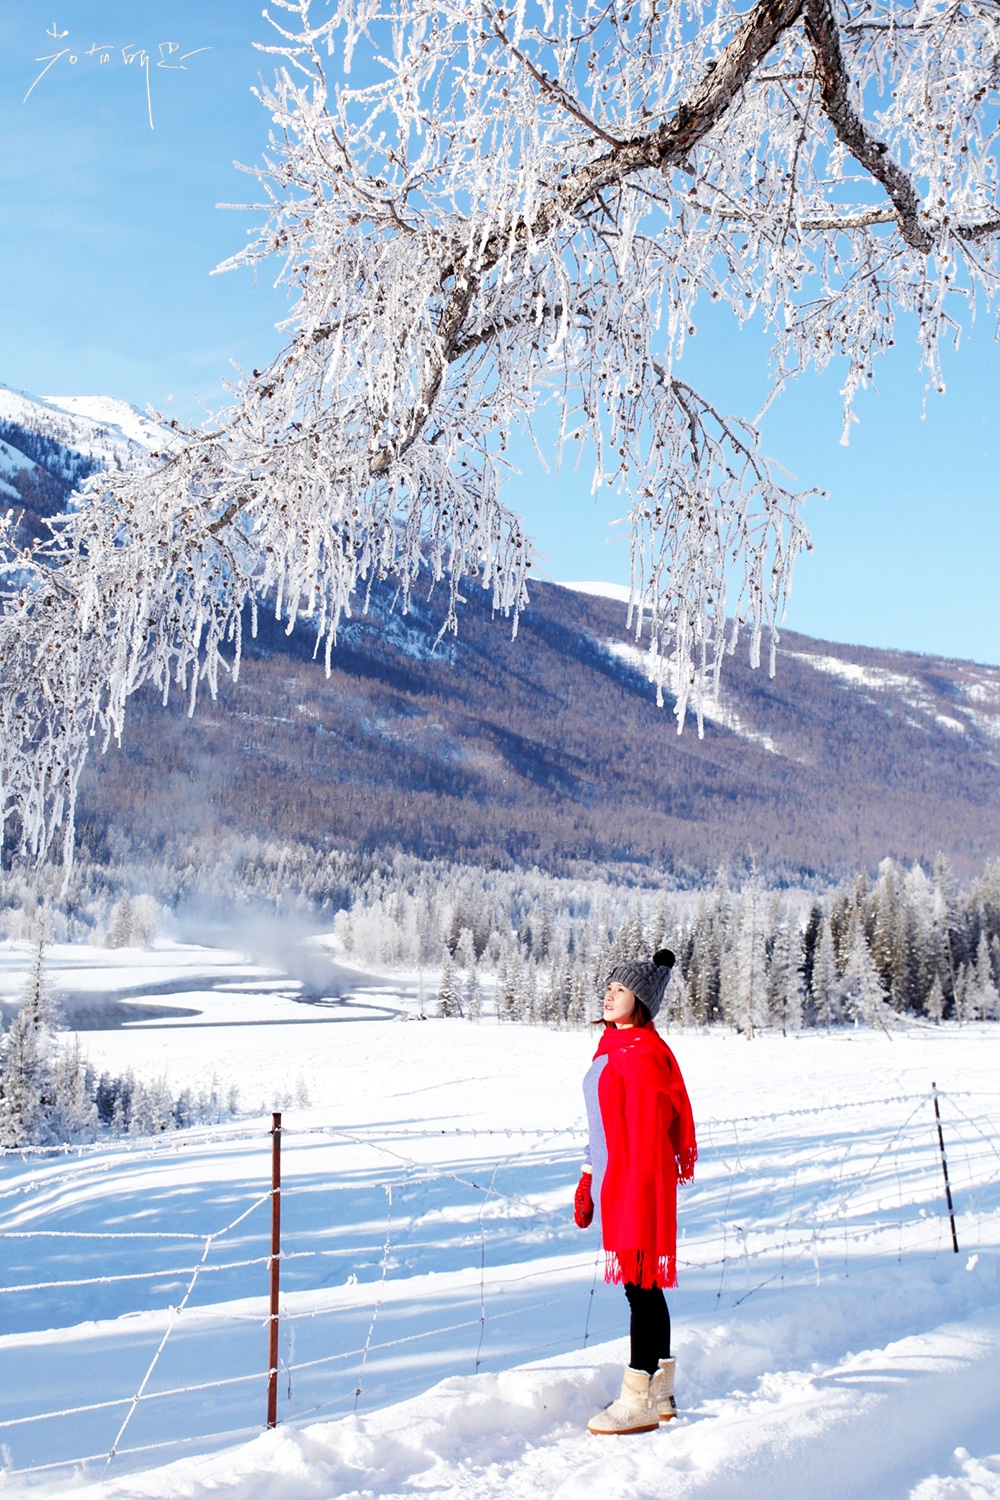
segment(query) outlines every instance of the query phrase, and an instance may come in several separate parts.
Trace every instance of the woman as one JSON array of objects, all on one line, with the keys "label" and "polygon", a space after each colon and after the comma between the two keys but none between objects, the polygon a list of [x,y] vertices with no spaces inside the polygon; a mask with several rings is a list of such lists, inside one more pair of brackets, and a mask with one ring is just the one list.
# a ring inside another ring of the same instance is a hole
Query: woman
[{"label": "woman", "polygon": [[670,1319],[662,1288],[676,1286],[676,1184],[692,1179],[697,1152],[692,1112],[679,1066],[652,1023],[660,1008],[675,956],[664,948],[650,960],[617,964],[608,975],[603,1011],[604,1032],[584,1082],[590,1141],[575,1199],[575,1222],[583,1228],[593,1220],[595,1200],[599,1204],[607,1281],[623,1283],[630,1307],[631,1355],[618,1399],[588,1423],[589,1431],[602,1435],[650,1431],[674,1416],[674,1362],[670,1355]]}]

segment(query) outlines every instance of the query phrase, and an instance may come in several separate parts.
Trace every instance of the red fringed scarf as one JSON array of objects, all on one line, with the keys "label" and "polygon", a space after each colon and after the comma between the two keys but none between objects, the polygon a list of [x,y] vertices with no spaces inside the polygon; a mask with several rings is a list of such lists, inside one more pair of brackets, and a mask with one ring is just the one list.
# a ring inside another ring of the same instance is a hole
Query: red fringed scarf
[{"label": "red fringed scarf", "polygon": [[676,1186],[692,1179],[697,1152],[693,1115],[681,1072],[669,1047],[652,1027],[635,1027],[621,1030],[606,1027],[594,1057],[608,1056],[598,1084],[598,1097],[607,1146],[608,1162],[601,1189],[602,1238],[606,1254],[605,1280],[663,1287],[676,1286]]}]

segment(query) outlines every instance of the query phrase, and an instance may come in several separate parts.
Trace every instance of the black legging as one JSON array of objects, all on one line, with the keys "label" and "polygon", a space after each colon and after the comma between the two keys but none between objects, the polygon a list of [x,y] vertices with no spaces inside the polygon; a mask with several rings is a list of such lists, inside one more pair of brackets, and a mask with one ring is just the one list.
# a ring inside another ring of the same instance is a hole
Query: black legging
[{"label": "black legging", "polygon": [[630,1306],[631,1368],[652,1374],[657,1370],[659,1360],[670,1358],[671,1330],[670,1317],[662,1289],[658,1286],[644,1288],[632,1283],[625,1283],[625,1292]]}]

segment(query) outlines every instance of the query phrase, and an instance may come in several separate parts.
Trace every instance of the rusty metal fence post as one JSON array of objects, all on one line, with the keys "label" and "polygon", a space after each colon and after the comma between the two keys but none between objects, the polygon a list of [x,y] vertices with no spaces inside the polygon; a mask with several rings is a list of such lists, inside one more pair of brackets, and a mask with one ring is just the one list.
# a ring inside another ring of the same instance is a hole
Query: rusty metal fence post
[{"label": "rusty metal fence post", "polygon": [[280,1240],[281,1135],[281,1112],[273,1112],[272,1117],[272,1182],[271,1205],[271,1248],[269,1261],[270,1279],[270,1295],[268,1355],[267,1417],[267,1428],[272,1430],[277,1424],[278,1331],[279,1296]]},{"label": "rusty metal fence post", "polygon": [[945,1186],[946,1199],[950,1223],[952,1244],[954,1253],[959,1253],[952,1197],[940,1115],[936,1082],[932,1082],[932,1092],[938,1140]]}]

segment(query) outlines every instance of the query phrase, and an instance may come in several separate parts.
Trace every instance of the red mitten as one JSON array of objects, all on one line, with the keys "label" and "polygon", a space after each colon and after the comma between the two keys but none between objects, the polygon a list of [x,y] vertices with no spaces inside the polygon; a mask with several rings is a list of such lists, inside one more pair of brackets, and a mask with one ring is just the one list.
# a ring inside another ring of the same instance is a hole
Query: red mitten
[{"label": "red mitten", "polygon": [[581,1175],[574,1197],[574,1216],[576,1225],[581,1228],[586,1228],[591,1224],[594,1214],[594,1205],[591,1188],[592,1174],[588,1171],[584,1171]]}]

